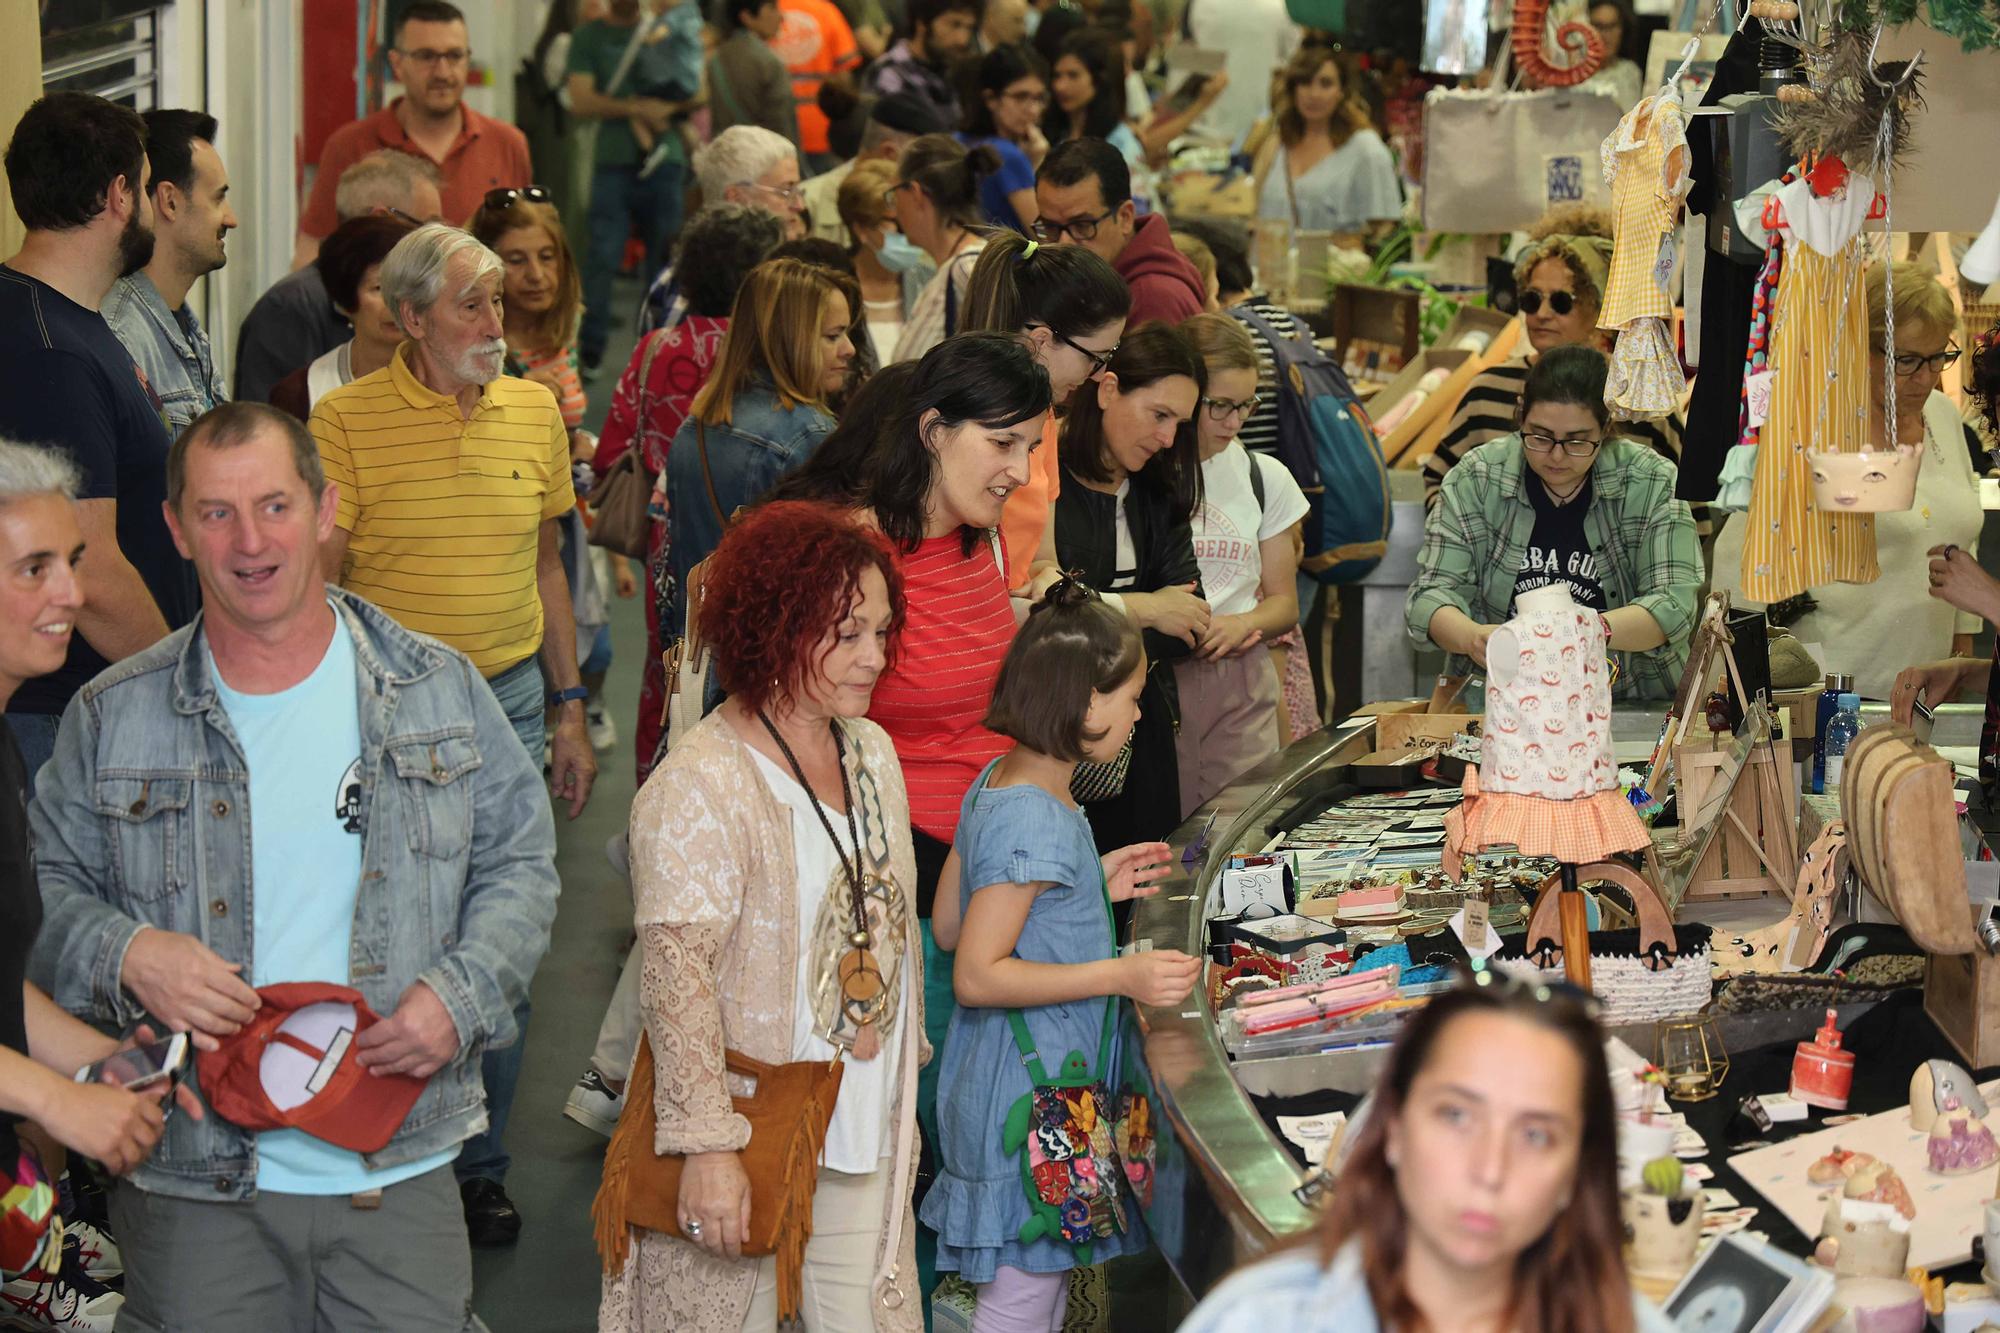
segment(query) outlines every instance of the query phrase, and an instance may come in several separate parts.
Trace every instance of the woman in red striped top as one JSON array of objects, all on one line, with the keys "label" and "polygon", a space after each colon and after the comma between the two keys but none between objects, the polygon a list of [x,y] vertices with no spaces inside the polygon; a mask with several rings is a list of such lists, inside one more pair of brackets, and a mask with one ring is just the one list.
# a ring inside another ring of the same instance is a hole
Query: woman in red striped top
[{"label": "woman in red striped top", "polygon": [[[885,418],[869,464],[857,481],[847,449],[812,456],[777,492],[788,498],[815,498],[853,506],[883,531],[897,551],[905,596],[905,617],[893,661],[877,682],[868,716],[889,734],[901,762],[911,810],[924,955],[926,1033],[940,1047],[954,1008],[951,956],[938,951],[931,933],[932,905],[964,796],[985,765],[1013,744],[982,724],[1017,623],[998,526],[1009,495],[1028,483],[1051,402],[1049,376],[1023,339],[998,333],[967,333],[943,341],[922,357],[895,407]],[[937,1060],[920,1077],[918,1112],[926,1133],[934,1135]],[[918,1252],[928,1290],[931,1234],[920,1230]],[[873,404],[860,400],[849,411],[850,420]]]}]

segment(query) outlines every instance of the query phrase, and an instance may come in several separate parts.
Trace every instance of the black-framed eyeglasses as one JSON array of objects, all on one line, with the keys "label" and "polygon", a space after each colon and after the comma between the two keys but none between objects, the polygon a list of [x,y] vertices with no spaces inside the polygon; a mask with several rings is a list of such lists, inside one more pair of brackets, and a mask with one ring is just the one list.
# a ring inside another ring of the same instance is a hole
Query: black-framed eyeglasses
[{"label": "black-framed eyeglasses", "polygon": [[504,210],[519,202],[542,205],[551,204],[553,196],[544,186],[532,185],[525,187],[501,187],[489,190],[483,198],[482,210],[498,212]]},{"label": "black-framed eyeglasses", "polygon": [[1211,397],[1203,397],[1202,402],[1208,413],[1211,420],[1221,422],[1233,415],[1239,414],[1246,418],[1254,414],[1262,402],[1261,395],[1254,394],[1247,399],[1236,401]]},{"label": "black-framed eyeglasses", "polygon": [[1912,354],[1897,355],[1894,360],[1895,371],[1899,377],[1910,377],[1922,369],[1927,369],[1934,373],[1940,373],[1957,362],[1963,354],[1960,348],[1950,347],[1938,353],[1927,356]]},{"label": "black-framed eyeglasses", "polygon": [[1094,239],[1101,224],[1115,214],[1114,208],[1094,216],[1083,216],[1064,222],[1052,222],[1038,217],[1030,227],[1037,241],[1058,242],[1066,232],[1071,239],[1080,242],[1088,242]]},{"label": "black-framed eyeglasses", "polygon": [[1544,293],[1532,287],[1518,293],[1517,302],[1519,310],[1530,317],[1539,313],[1545,300],[1554,314],[1558,316],[1567,316],[1574,309],[1576,302],[1575,293],[1568,291]]},{"label": "black-framed eyeglasses", "polygon": [[1091,375],[1101,373],[1115,356],[1118,350],[1118,345],[1106,350],[1095,350],[1084,346],[1068,336],[1046,324],[1028,324],[1029,328],[1039,327],[1047,329],[1051,336],[1086,358],[1092,365]]},{"label": "black-framed eyeglasses", "polygon": [[1570,438],[1559,439],[1546,433],[1522,431],[1520,438],[1524,449],[1534,454],[1548,454],[1559,447],[1569,457],[1578,458],[1589,457],[1602,445],[1602,439]]},{"label": "black-framed eyeglasses", "polygon": [[464,48],[454,48],[441,51],[424,48],[413,50],[404,50],[397,48],[399,52],[406,59],[416,64],[427,67],[442,65],[454,67],[466,64],[470,58],[470,51]]},{"label": "black-framed eyeglasses", "polygon": [[884,190],[882,196],[884,205],[892,210],[896,207],[898,194],[905,189],[913,186],[915,182],[905,180],[900,181]]}]

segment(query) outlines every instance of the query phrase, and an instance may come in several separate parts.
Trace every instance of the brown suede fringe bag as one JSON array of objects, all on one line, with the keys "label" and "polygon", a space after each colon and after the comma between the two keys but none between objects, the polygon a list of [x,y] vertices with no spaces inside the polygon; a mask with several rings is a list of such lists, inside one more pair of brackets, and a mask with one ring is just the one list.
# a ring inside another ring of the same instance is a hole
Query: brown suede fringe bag
[{"label": "brown suede fringe bag", "polygon": [[[840,1059],[770,1065],[726,1049],[726,1069],[756,1082],[752,1095],[732,1097],[733,1109],[749,1121],[751,1133],[741,1159],[751,1190],[751,1221],[742,1254],[776,1257],[780,1322],[795,1320],[802,1304],[803,1258],[812,1229],[812,1206],[821,1151],[844,1071]],[[678,1202],[684,1156],[655,1153],[654,1060],[648,1035],[642,1035],[628,1087],[632,1089],[607,1151],[602,1183],[592,1208],[595,1240],[607,1275],[622,1271],[629,1251],[631,1226],[687,1239],[680,1225]]]}]

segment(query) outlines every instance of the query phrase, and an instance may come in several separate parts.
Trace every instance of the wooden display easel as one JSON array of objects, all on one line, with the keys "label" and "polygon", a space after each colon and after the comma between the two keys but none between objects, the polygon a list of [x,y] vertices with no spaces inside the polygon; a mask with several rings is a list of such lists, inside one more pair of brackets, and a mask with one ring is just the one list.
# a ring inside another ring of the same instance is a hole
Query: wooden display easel
[{"label": "wooden display easel", "polygon": [[[1733,784],[1722,827],[1697,865],[1683,902],[1748,898],[1771,894],[1790,897],[1796,873],[1796,807],[1795,774],[1787,746],[1782,754],[1774,743],[1754,746]],[[1683,809],[1699,809],[1712,783],[1723,780],[1725,758],[1712,739],[1691,739],[1678,746],[1675,762]]]}]

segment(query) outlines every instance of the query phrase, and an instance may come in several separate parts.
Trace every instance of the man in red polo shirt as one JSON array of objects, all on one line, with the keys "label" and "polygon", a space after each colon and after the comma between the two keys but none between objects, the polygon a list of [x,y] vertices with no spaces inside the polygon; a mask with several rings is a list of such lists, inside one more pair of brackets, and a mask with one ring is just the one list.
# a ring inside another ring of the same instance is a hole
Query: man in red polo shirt
[{"label": "man in red polo shirt", "polygon": [[467,27],[461,10],[443,0],[415,0],[402,11],[389,57],[392,74],[406,92],[380,111],[335,130],[322,150],[311,194],[302,215],[293,258],[294,270],[312,261],[323,239],[338,225],[333,194],[341,172],[361,158],[384,147],[432,160],[440,171],[444,222],[462,226],[480,206],[487,191],[499,187],[524,187],[534,182],[527,140],[517,127],[476,113],[462,102],[471,58]]}]

